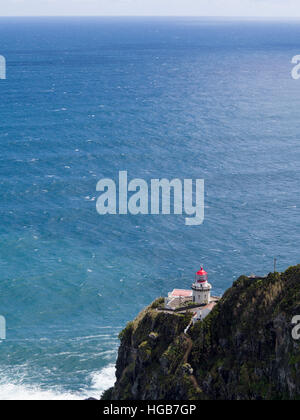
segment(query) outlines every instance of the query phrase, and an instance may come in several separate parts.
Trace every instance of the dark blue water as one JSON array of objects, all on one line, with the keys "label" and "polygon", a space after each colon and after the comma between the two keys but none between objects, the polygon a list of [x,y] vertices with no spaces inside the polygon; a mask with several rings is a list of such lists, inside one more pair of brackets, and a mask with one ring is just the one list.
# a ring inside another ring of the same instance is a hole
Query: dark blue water
[{"label": "dark blue water", "polygon": [[[299,262],[300,154],[300,82],[291,78],[291,58],[300,52],[300,27],[298,23],[207,20],[191,19],[70,19],[2,19],[0,23],[0,53],[7,58],[7,80],[0,80],[0,312],[7,320],[7,341],[0,343],[0,398],[56,397],[72,398],[98,394],[112,382],[120,328],[155,298],[176,287],[189,288],[199,264],[204,263],[216,294],[222,294],[241,273],[263,274],[272,270],[273,256],[277,257],[280,270]],[[96,182],[103,177],[117,179],[119,170],[127,170],[130,178],[205,178],[205,224],[194,227],[185,226],[184,216],[99,216],[96,211]]]}]

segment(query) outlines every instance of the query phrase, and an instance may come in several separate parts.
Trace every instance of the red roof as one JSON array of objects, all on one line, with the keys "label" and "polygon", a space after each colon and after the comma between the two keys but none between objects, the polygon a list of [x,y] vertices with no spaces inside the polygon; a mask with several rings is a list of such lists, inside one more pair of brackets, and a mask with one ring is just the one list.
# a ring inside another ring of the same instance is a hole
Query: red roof
[{"label": "red roof", "polygon": [[171,294],[172,297],[188,297],[192,296],[192,290],[186,290],[178,289],[174,289]]},{"label": "red roof", "polygon": [[207,273],[203,268],[202,266],[201,268],[196,274],[199,276],[203,276],[207,275]]}]

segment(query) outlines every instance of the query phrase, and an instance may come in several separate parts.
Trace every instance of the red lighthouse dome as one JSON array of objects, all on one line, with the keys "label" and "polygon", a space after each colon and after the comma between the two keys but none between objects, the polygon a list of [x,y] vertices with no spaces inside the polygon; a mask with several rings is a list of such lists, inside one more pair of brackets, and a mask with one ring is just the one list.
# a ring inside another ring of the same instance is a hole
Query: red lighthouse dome
[{"label": "red lighthouse dome", "polygon": [[207,272],[205,271],[203,267],[201,267],[201,268],[196,274],[196,282],[199,283],[203,283],[207,282],[208,278]]}]

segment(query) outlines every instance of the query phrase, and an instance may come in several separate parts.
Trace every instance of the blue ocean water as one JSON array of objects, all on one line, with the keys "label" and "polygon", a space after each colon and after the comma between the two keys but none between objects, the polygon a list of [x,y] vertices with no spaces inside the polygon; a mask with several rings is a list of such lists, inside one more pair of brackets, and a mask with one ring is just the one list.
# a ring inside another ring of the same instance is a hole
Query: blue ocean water
[{"label": "blue ocean water", "polygon": [[[0,312],[7,319],[7,340],[0,343],[0,398],[79,398],[98,395],[113,382],[119,330],[146,305],[175,287],[188,288],[200,263],[205,264],[215,294],[222,294],[239,274],[264,274],[272,269],[275,255],[280,270],[299,262],[300,154],[300,82],[291,79],[292,57],[300,52],[300,27],[298,22],[247,21],[180,18],[34,18],[0,18],[0,53],[7,59],[7,80],[0,80]],[[117,179],[120,170],[127,170],[129,178],[194,178],[205,178],[205,222],[201,226],[187,227],[183,216],[99,216],[96,211],[96,183],[101,177]]]}]

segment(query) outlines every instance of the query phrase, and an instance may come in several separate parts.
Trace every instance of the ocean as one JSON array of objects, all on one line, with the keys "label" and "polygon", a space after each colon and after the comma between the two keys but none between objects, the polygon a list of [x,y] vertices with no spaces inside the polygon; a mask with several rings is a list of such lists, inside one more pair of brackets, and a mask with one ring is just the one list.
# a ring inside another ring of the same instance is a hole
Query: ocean
[{"label": "ocean", "polygon": [[[0,80],[0,313],[6,317],[8,338],[0,343],[0,399],[78,399],[96,397],[113,384],[119,332],[145,306],[174,288],[189,288],[200,265],[204,264],[215,295],[221,295],[240,274],[265,274],[273,270],[273,258],[277,257],[278,271],[299,263],[300,153],[300,82],[291,77],[291,58],[300,53],[300,26],[298,22],[179,18],[0,18],[0,52],[7,60],[7,80]],[[96,210],[96,183],[103,178],[117,179],[119,171],[127,171],[129,178],[205,179],[205,222],[199,226],[186,226],[182,215],[99,215]]]}]

